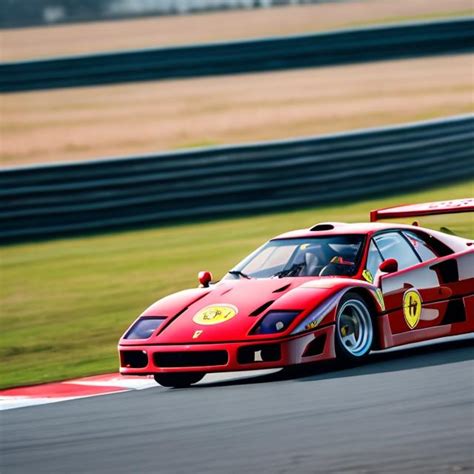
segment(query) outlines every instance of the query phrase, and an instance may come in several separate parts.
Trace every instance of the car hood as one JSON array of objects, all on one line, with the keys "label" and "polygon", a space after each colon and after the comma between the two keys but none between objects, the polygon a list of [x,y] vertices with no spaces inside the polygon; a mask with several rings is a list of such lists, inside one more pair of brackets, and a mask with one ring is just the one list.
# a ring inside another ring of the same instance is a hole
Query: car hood
[{"label": "car hood", "polygon": [[[223,280],[211,288],[188,290],[170,296],[160,300],[145,311],[142,316],[166,316],[169,320],[158,334],[146,342],[153,344],[167,344],[241,341],[247,338],[252,328],[256,325],[260,318],[270,310],[299,311],[295,321],[299,320],[342,286],[350,285],[353,280],[345,278],[322,278],[318,279],[310,278],[255,279]],[[213,319],[216,310],[222,312],[221,316]]]}]

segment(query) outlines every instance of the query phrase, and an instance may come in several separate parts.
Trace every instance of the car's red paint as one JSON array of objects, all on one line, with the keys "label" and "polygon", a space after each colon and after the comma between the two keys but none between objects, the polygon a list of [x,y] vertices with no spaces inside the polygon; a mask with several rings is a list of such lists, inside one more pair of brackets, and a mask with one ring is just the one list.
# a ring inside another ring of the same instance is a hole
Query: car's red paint
[{"label": "car's red paint", "polygon": [[370,213],[370,217],[371,223],[382,219],[403,218],[415,216],[421,216],[447,214],[467,212],[471,212],[474,211],[474,199],[469,198],[467,199],[460,199],[447,201],[443,201],[419,204],[411,205],[407,205],[375,210]]},{"label": "car's red paint", "polygon": [[211,273],[207,271],[201,271],[200,273],[199,271],[198,278],[199,282],[202,287],[208,287],[210,283],[211,283],[213,278]]},{"label": "car's red paint", "polygon": [[[333,223],[331,229],[317,231],[305,229],[280,235],[275,239],[286,239],[355,234],[361,234],[365,238],[361,266],[353,277],[318,276],[223,280],[209,287],[187,290],[163,298],[144,311],[140,318],[161,317],[166,319],[148,339],[121,339],[119,345],[121,360],[121,373],[138,375],[195,371],[210,372],[242,370],[285,366],[334,358],[336,354],[334,337],[337,309],[342,297],[348,292],[356,293],[365,299],[374,319],[376,339],[373,348],[382,349],[404,344],[474,331],[474,252],[473,241],[416,226],[374,223],[356,224]],[[371,238],[387,231],[405,231],[409,230],[441,244],[445,254],[390,273],[374,275],[373,280],[368,281],[365,272]],[[204,365],[162,366],[154,360],[156,354],[181,352],[191,356],[207,351],[226,351],[227,359],[223,362]],[[293,311],[299,313],[286,329],[279,333],[267,334],[253,334],[256,326],[269,311]],[[410,326],[404,308],[409,291],[419,294],[421,310],[415,325]],[[198,316],[215,307],[226,308],[228,319],[217,324],[204,323]],[[295,335],[295,330],[310,314],[322,313],[317,322]],[[277,346],[280,353],[271,360],[261,360],[259,353]],[[141,363],[130,363],[130,351],[139,355]],[[250,362],[243,356],[250,346],[255,356]]]},{"label": "car's red paint", "polygon": [[379,271],[386,273],[393,273],[397,271],[398,271],[398,264],[397,260],[393,258],[389,258],[381,263],[379,267]]},{"label": "car's red paint", "polygon": [[[200,297],[185,301],[178,307],[174,307],[170,312],[169,297],[159,301],[143,312],[141,317],[160,316],[168,316],[167,322],[148,340],[121,340],[121,346],[135,346],[140,343],[149,345],[168,344],[177,344],[210,343],[248,340],[253,341],[275,340],[275,335],[253,335],[249,333],[263,315],[272,310],[293,310],[301,312],[298,317],[281,336],[289,335],[299,322],[303,319],[314,309],[334,295],[356,288],[366,291],[368,296],[376,289],[367,282],[344,278],[332,278],[325,281],[308,278],[293,278],[250,280],[224,280],[217,284],[210,290],[196,290],[201,293]],[[211,305],[235,305],[238,309],[238,315],[224,324],[206,326],[199,338],[192,339],[196,331],[203,329],[203,326],[193,321],[193,317],[200,311]],[[334,322],[334,315],[330,311],[319,324],[320,326]],[[255,316],[251,314],[269,303],[263,311]],[[378,305],[376,298],[372,296],[374,303]]]}]

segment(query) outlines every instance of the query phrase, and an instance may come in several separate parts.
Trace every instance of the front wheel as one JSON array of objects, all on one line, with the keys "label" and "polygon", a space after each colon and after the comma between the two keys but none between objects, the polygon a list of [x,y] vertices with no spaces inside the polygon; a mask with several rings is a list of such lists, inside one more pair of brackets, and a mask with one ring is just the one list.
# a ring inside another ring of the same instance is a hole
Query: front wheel
[{"label": "front wheel", "polygon": [[154,378],[157,383],[164,387],[177,388],[183,388],[188,387],[193,384],[199,382],[203,378],[205,374],[200,372],[191,372],[187,373],[169,373],[155,374]]},{"label": "front wheel", "polygon": [[339,359],[353,362],[364,359],[369,353],[373,344],[374,332],[371,314],[364,299],[356,294],[347,293],[342,299],[337,312],[336,325],[336,333],[335,337],[336,353]]}]

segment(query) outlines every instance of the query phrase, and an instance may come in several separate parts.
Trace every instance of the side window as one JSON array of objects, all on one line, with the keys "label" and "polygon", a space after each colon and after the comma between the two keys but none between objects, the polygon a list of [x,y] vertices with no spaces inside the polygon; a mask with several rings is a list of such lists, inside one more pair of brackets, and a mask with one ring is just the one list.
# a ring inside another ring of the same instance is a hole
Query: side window
[{"label": "side window", "polygon": [[381,264],[383,260],[376,246],[372,240],[369,247],[368,254],[366,268],[370,273],[372,278],[374,278],[378,270],[379,265]]},{"label": "side window", "polygon": [[437,257],[437,256],[434,252],[425,241],[421,237],[414,233],[409,231],[405,231],[403,232],[410,241],[413,246],[415,250],[424,262],[425,261],[430,260]]},{"label": "side window", "polygon": [[419,263],[421,262],[410,245],[404,237],[398,233],[394,232],[389,232],[373,237],[381,253],[384,260],[391,258],[397,259],[398,267],[401,270]]}]

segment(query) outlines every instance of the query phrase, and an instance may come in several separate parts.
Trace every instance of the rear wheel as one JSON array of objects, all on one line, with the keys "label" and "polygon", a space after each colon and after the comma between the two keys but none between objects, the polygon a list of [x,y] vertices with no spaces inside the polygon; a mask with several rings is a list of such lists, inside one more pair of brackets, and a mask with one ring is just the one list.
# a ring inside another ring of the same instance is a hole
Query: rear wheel
[{"label": "rear wheel", "polygon": [[191,372],[187,373],[169,373],[155,374],[154,378],[156,382],[164,387],[178,388],[182,388],[187,387],[193,384],[199,382],[203,378],[205,374],[200,372]]},{"label": "rear wheel", "polygon": [[372,319],[370,311],[364,299],[357,294],[349,293],[342,298],[337,312],[335,341],[337,358],[349,361],[356,361],[364,359],[370,353],[374,338],[374,332]]}]

